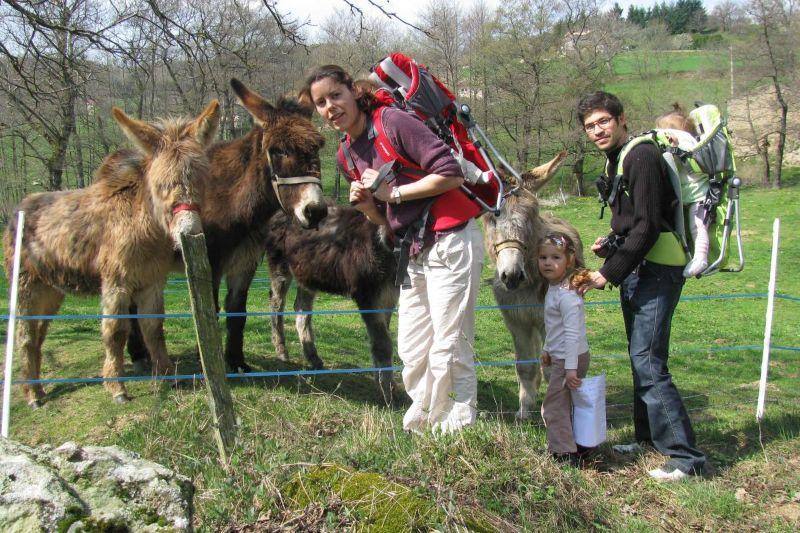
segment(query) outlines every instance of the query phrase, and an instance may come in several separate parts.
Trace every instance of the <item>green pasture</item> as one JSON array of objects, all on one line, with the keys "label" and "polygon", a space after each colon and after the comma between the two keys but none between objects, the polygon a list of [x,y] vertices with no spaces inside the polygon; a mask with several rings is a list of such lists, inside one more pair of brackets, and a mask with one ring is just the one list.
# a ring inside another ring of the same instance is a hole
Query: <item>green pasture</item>
[{"label": "green pasture", "polygon": [[[703,50],[663,50],[656,53],[652,50],[642,49],[626,52],[615,57],[612,64],[614,74],[618,76],[635,76],[664,73],[677,74],[701,71],[719,70],[721,65],[723,69],[728,67],[729,57],[727,51]],[[650,56],[651,61],[642,61],[643,56]]]},{"label": "green pasture", "polygon": [[[480,423],[458,435],[440,438],[402,433],[403,404],[388,408],[379,403],[371,376],[364,374],[231,380],[237,414],[241,420],[240,439],[229,473],[218,465],[202,382],[182,382],[176,386],[145,382],[128,384],[133,402],[116,405],[99,384],[49,384],[46,407],[33,412],[24,403],[19,386],[12,391],[11,437],[24,443],[58,445],[70,439],[83,444],[123,446],[188,475],[196,484],[196,526],[201,530],[222,530],[270,518],[275,525],[301,515],[316,505],[324,509],[322,528],[367,531],[429,530],[530,531],[577,529],[625,531],[678,530],[795,530],[800,494],[800,370],[800,301],[781,298],[776,303],[766,419],[760,428],[755,422],[773,218],[781,217],[783,235],[777,289],[782,294],[800,298],[797,266],[800,262],[800,244],[794,237],[800,222],[800,171],[793,169],[782,191],[746,188],[741,195],[747,265],[744,272],[688,281],[673,324],[671,369],[693,419],[700,447],[710,456],[708,477],[666,487],[648,480],[645,472],[662,461],[654,451],[629,460],[612,453],[609,445],[632,439],[630,417],[631,381],[617,291],[591,292],[587,297],[587,321],[593,359],[589,373],[607,373],[609,437],[596,464],[582,470],[557,466],[547,456],[542,421],[516,422],[517,386],[513,366],[478,368]],[[54,321],[44,347],[43,378],[98,377],[103,359],[98,319]],[[319,352],[329,368],[371,367],[366,333],[357,315],[318,315],[314,319]],[[248,362],[258,371],[304,369],[298,341],[287,316],[291,363],[278,362],[271,347],[268,318],[249,319],[245,347]],[[511,339],[497,310],[478,310],[475,348],[479,362],[511,361],[514,357]],[[167,341],[179,375],[200,372],[191,320],[170,318],[165,325]],[[607,220],[599,221],[595,199],[573,199],[551,210],[577,225],[586,244],[607,231]],[[188,312],[186,285],[177,273],[167,286],[167,313]],[[268,311],[268,272],[260,270],[250,296],[248,311]],[[67,297],[62,314],[97,314],[100,310],[97,299]],[[356,305],[345,299],[322,294],[315,307],[321,310],[352,310]],[[488,284],[483,284],[478,305],[494,304]],[[0,313],[7,313],[7,287],[3,284]],[[490,280],[493,267],[486,265],[483,278]]]}]

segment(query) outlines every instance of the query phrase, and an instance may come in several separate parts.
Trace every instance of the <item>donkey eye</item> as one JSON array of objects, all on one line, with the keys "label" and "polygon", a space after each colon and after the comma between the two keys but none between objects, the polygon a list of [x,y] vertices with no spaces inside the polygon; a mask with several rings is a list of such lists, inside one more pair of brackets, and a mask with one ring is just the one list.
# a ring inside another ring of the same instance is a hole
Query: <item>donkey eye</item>
[{"label": "donkey eye", "polygon": [[270,152],[271,157],[276,158],[284,158],[289,156],[288,152],[282,149],[274,148],[276,149],[271,149]]}]

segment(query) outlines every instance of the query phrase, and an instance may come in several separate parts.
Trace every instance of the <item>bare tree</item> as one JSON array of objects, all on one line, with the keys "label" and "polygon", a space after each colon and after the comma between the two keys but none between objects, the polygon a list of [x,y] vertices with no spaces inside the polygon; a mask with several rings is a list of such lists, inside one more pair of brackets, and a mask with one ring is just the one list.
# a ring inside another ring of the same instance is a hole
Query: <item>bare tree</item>
[{"label": "bare tree", "polygon": [[47,176],[42,185],[49,191],[62,188],[67,150],[76,126],[75,105],[81,89],[92,74],[87,58],[95,40],[89,36],[94,29],[102,26],[102,14],[96,4],[90,0],[55,0],[48,2],[18,2],[3,8],[0,26],[0,57],[2,61],[0,88],[17,111],[18,126],[17,133],[32,154],[45,165]]},{"label": "bare tree", "polygon": [[455,0],[432,0],[421,13],[418,25],[426,30],[428,38],[422,41],[422,46],[425,50],[429,65],[449,88],[457,93],[460,82],[460,74],[461,58],[464,46],[463,21],[459,5]]},{"label": "bare tree", "polygon": [[[794,23],[793,4],[784,0],[751,0],[747,6],[747,10],[757,26],[757,33],[752,46],[747,52],[752,61],[751,78],[756,85],[765,79],[771,85],[779,111],[778,125],[774,135],[778,136],[775,145],[775,174],[773,186],[780,189],[782,178],[782,167],[786,145],[789,104],[785,91],[786,86],[797,78],[797,45],[796,28]],[[767,132],[764,138],[766,143],[771,132]]]}]

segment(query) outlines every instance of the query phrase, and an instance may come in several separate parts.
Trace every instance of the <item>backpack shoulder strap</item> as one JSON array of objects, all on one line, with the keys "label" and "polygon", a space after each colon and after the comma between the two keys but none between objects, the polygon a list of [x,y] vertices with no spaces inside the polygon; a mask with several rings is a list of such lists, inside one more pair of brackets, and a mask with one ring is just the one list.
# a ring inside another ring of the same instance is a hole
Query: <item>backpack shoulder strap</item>
[{"label": "backpack shoulder strap", "polygon": [[360,181],[360,174],[355,166],[349,149],[350,143],[348,135],[343,135],[340,140],[337,152],[337,161],[339,166],[345,174],[349,181]]},{"label": "backpack shoulder strap", "polygon": [[372,131],[368,134],[372,135],[376,147],[382,158],[386,161],[398,161],[403,170],[409,170],[415,174],[422,170],[420,166],[416,163],[403,156],[393,145],[385,130],[383,119],[387,107],[380,107],[372,114]]}]

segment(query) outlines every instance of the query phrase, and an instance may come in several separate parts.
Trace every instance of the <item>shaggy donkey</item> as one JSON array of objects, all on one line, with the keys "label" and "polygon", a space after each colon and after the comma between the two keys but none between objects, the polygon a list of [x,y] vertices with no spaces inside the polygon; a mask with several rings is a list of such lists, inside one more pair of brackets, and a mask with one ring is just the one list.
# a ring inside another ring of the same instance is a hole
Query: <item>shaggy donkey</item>
[{"label": "shaggy donkey", "polygon": [[[318,231],[308,231],[297,226],[282,213],[277,213],[270,221],[267,236],[267,257],[271,274],[271,306],[273,311],[284,311],[286,294],[293,277],[298,281],[297,295],[294,303],[294,310],[312,311],[316,292],[321,291],[353,298],[360,310],[393,309],[397,302],[399,290],[394,284],[396,264],[387,236],[385,227],[372,224],[359,212],[352,207],[330,206],[328,217],[321,223]],[[379,368],[392,366],[393,345],[389,329],[391,313],[362,313],[361,317],[366,326],[370,342],[373,365]],[[322,369],[323,365],[315,346],[311,315],[296,315],[296,326],[306,359],[313,369]],[[285,344],[283,315],[276,315],[271,318],[273,344],[280,360],[289,360]],[[382,398],[387,404],[392,400],[393,371],[382,371],[376,376]]]},{"label": "shaggy donkey", "polygon": [[[240,102],[254,118],[254,127],[244,136],[229,142],[216,143],[208,151],[211,169],[204,182],[203,208],[201,216],[208,249],[214,293],[218,294],[222,278],[226,277],[228,290],[224,307],[227,312],[245,312],[248,289],[255,269],[263,256],[266,244],[267,222],[274,213],[281,210],[305,228],[315,228],[328,213],[321,189],[319,152],[325,140],[310,120],[312,111],[291,100],[281,100],[275,107],[237,80],[232,78],[231,85]],[[227,317],[226,360],[231,369],[249,371],[243,357],[243,334],[246,317]],[[135,327],[128,346],[137,370],[148,356]]]},{"label": "shaggy donkey", "polygon": [[[215,135],[218,124],[218,103],[215,99],[195,120],[174,120],[150,124],[131,119],[116,107],[111,112],[130,140],[137,146],[138,152],[122,150],[107,156],[97,171],[94,183],[85,189],[31,194],[17,208],[26,212],[19,289],[20,315],[52,315],[58,311],[66,293],[100,294],[103,315],[126,314],[133,303],[144,313],[161,315],[164,311],[163,292],[168,272],[173,269],[181,231],[201,232],[197,211],[202,207],[202,187],[209,170],[206,150]],[[40,379],[42,348],[50,320],[23,320],[19,322],[18,345],[22,355],[22,375],[24,379]],[[103,318],[101,330],[106,353],[102,377],[113,378],[123,375],[123,350],[129,327],[128,319]],[[163,320],[140,319],[145,341],[151,355],[155,372],[164,373],[171,369],[163,334]],[[5,267],[8,274],[12,267],[16,222],[11,222],[4,235]],[[45,395],[42,385],[24,384],[23,391],[30,406],[38,407]],[[128,400],[126,390],[122,382],[105,382],[106,387],[117,402]]]},{"label": "shaggy donkey", "polygon": [[[566,153],[562,152],[549,162],[524,174],[520,188],[508,200],[500,216],[484,215],[485,242],[489,257],[497,265],[492,287],[498,305],[542,304],[547,286],[538,273],[537,256],[537,242],[549,231],[561,231],[569,235],[576,244],[576,264],[583,266],[582,244],[576,229],[565,221],[546,215],[540,215],[535,192],[547,183],[565,158]],[[544,336],[543,310],[540,305],[535,307],[524,307],[501,310],[504,321],[513,338],[517,362],[540,358]],[[535,400],[542,376],[539,364],[524,363],[515,365],[520,385],[518,419],[527,419],[531,417],[535,407]]]}]

